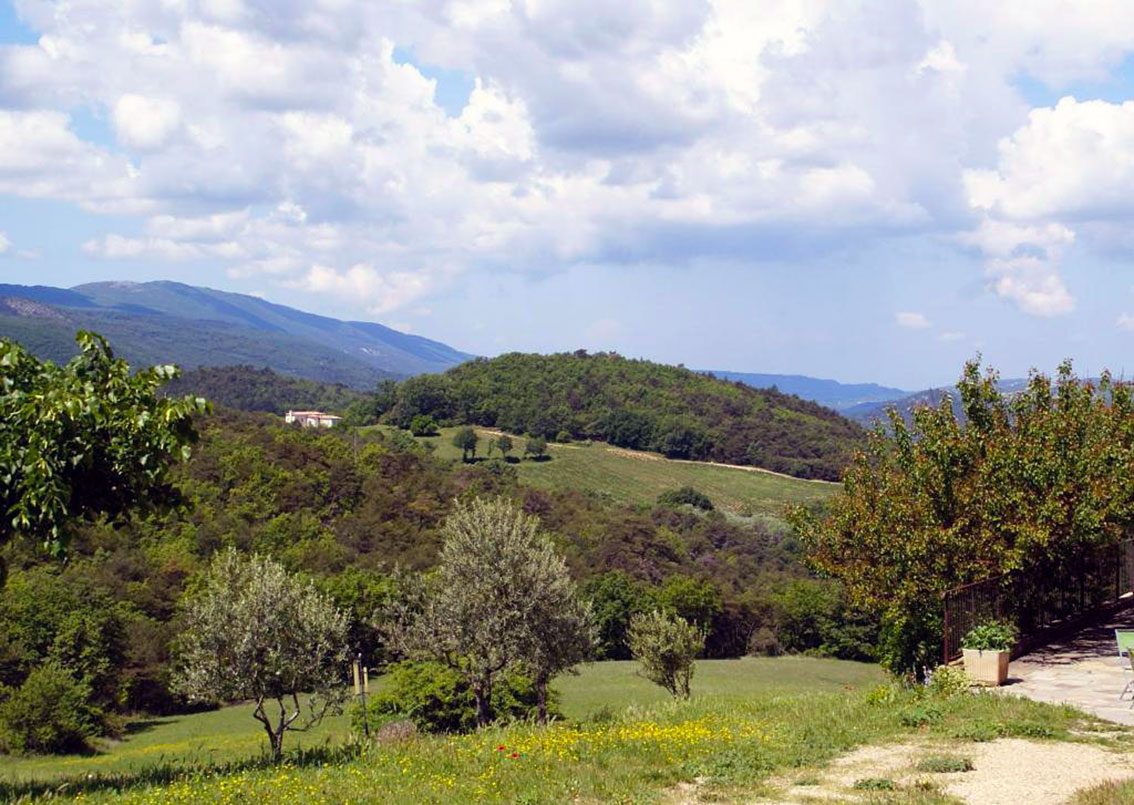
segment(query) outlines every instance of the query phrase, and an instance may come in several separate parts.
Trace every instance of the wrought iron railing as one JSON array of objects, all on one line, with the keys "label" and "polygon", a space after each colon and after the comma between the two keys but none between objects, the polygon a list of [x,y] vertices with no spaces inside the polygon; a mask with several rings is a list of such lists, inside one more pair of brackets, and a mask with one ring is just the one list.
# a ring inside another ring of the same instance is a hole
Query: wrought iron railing
[{"label": "wrought iron railing", "polygon": [[944,623],[943,656],[946,663],[961,655],[961,640],[972,627],[987,619],[1009,619],[1018,626],[1022,641],[1037,639],[1049,630],[1072,622],[1120,601],[1134,592],[1134,538],[1104,548],[1086,551],[1071,559],[1043,564],[957,587],[944,593]]}]

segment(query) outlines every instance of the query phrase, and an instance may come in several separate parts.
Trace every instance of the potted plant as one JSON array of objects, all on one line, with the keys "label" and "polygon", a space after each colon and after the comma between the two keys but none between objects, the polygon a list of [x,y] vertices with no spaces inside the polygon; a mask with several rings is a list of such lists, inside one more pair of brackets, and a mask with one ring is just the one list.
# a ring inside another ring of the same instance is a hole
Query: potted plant
[{"label": "potted plant", "polygon": [[997,686],[1002,685],[1007,678],[1011,650],[1016,640],[1017,635],[1016,628],[1011,623],[1000,620],[993,620],[979,624],[971,629],[962,639],[963,659],[966,673],[975,684]]}]

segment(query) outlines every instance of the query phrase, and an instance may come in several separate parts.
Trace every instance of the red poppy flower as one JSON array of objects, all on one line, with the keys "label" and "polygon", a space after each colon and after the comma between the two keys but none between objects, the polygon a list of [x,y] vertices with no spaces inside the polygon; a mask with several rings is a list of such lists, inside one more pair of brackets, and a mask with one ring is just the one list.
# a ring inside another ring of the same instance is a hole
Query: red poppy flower
[{"label": "red poppy flower", "polygon": [[509,756],[514,759],[519,757],[520,756],[518,752],[514,752]]},{"label": "red poppy flower", "polygon": [[505,745],[499,745],[496,750],[498,752],[507,750]]}]

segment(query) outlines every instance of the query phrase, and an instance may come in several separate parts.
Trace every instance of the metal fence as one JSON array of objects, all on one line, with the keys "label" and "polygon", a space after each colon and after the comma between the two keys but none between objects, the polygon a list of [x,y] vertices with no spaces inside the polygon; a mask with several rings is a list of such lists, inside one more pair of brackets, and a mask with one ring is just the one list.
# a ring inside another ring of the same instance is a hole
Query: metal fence
[{"label": "metal fence", "polygon": [[1069,624],[1096,611],[1119,602],[1125,596],[1134,592],[1134,538],[1105,548],[1086,551],[1074,557],[1051,562],[954,588],[944,594],[944,623],[943,656],[946,663],[960,657],[962,637],[975,625],[989,619],[1009,619],[1019,627],[1022,642],[1040,637],[1050,629]]}]

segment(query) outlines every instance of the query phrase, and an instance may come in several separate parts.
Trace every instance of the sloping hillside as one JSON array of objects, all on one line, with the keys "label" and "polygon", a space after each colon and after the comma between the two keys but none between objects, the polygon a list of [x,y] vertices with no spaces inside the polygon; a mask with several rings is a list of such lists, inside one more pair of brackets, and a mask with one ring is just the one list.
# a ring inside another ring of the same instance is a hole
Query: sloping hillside
[{"label": "sloping hillside", "polygon": [[82,326],[108,336],[118,352],[134,363],[173,362],[188,368],[244,364],[270,367],[280,372],[360,388],[371,387],[379,378],[445,370],[472,357],[439,342],[399,332],[374,322],[350,322],[319,316],[253,297],[171,282],[128,283],[107,281],[64,289],[41,286],[0,285],[0,336],[14,337],[42,356],[60,360],[74,353],[73,333]]},{"label": "sloping hillside", "polygon": [[754,466],[805,478],[837,479],[863,435],[862,428],[829,409],[770,389],[759,390],[676,367],[625,358],[613,353],[588,354],[583,351],[551,355],[509,354],[491,360],[477,359],[440,375],[420,376],[400,384],[395,406],[385,415],[388,422],[404,427],[418,414],[427,414],[442,422],[496,427],[514,433],[530,433],[554,439],[562,433],[576,439],[592,439],[627,448],[657,452],[669,457]]}]

